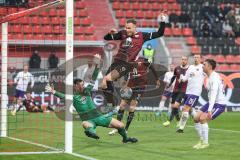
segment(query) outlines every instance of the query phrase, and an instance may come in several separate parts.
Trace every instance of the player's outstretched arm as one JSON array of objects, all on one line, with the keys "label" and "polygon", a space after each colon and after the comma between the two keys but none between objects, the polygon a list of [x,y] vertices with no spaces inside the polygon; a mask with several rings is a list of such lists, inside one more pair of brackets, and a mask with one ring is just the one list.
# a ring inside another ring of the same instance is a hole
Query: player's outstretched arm
[{"label": "player's outstretched arm", "polygon": [[31,84],[31,88],[33,88],[35,81],[34,80],[34,76],[30,73]]},{"label": "player's outstretched arm", "polygon": [[92,90],[95,84],[95,82],[98,76],[100,69],[100,65],[102,61],[101,58],[102,57],[98,54],[94,55],[94,57],[93,62],[95,63],[95,67],[94,71],[92,75],[92,79],[89,85],[85,88],[85,92],[88,92]]},{"label": "player's outstretched arm", "polygon": [[165,25],[165,24],[167,17],[165,16],[168,16],[164,13],[161,13],[160,19],[161,21],[160,26],[157,32],[151,32],[149,33],[143,32],[143,36],[144,42],[149,40],[161,37],[164,35]]},{"label": "player's outstretched arm", "polygon": [[65,95],[63,93],[59,92],[58,92],[55,90],[54,89],[51,85],[50,87],[50,84],[47,84],[45,88],[45,91],[48,92],[52,93],[53,94],[57,97],[63,99],[65,98]]},{"label": "player's outstretched arm", "polygon": [[104,37],[104,40],[121,40],[121,31],[118,32],[116,29],[111,29],[108,34],[107,33]]}]

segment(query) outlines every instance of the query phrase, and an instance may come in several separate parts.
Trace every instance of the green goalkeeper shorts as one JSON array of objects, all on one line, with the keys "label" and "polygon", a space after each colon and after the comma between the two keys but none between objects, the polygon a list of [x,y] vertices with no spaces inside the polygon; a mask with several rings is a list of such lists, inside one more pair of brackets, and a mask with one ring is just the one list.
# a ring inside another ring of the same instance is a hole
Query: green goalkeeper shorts
[{"label": "green goalkeeper shorts", "polygon": [[103,115],[101,116],[100,116],[96,118],[88,120],[86,121],[89,122],[94,125],[93,126],[95,129],[97,126],[108,127],[109,127],[110,123],[111,123],[112,117],[108,117]]}]

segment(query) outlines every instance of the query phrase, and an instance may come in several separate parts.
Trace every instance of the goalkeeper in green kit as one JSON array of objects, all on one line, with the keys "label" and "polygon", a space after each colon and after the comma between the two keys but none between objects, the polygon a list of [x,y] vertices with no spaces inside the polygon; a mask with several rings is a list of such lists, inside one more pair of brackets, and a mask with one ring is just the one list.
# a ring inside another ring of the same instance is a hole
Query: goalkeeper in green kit
[{"label": "goalkeeper in green kit", "polygon": [[[111,114],[105,115],[104,115],[97,110],[95,105],[92,99],[91,94],[92,88],[93,90],[94,82],[98,76],[99,68],[100,70],[99,65],[101,61],[101,59],[100,55],[96,54],[94,57],[94,63],[96,64],[94,72],[92,76],[92,79],[93,83],[87,85],[87,87],[84,87],[84,81],[80,79],[75,79],[74,82],[74,86],[73,105],[74,107],[78,113],[82,121],[82,125],[85,130],[84,133],[85,131],[86,136],[90,137],[91,138],[97,139],[101,138],[96,134],[96,127],[99,126],[110,128],[114,128],[118,130],[118,132],[122,137],[123,138],[122,142],[125,143],[130,142],[135,144],[138,140],[134,138],[127,137],[127,134],[124,128],[124,124],[116,119],[112,118]],[[64,94],[57,91],[52,87],[48,84],[45,88],[47,92],[50,92],[55,95],[55,96],[63,99],[65,96]]]}]

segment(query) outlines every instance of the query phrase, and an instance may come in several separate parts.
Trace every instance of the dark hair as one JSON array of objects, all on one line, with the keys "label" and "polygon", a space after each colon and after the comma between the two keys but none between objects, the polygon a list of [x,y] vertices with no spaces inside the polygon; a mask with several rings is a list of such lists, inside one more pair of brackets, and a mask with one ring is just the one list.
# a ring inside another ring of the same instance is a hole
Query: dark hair
[{"label": "dark hair", "polygon": [[30,91],[26,91],[25,94],[29,94],[27,93],[31,94],[31,92]]},{"label": "dark hair", "polygon": [[74,81],[74,85],[75,85],[83,81],[82,79],[75,79]]},{"label": "dark hair", "polygon": [[210,66],[211,64],[212,69],[214,70],[216,67],[216,61],[212,59],[206,59],[205,62],[207,62]]},{"label": "dark hair", "polygon": [[134,19],[129,19],[129,21],[128,19],[126,23],[133,23],[135,26],[137,23],[138,22]]}]

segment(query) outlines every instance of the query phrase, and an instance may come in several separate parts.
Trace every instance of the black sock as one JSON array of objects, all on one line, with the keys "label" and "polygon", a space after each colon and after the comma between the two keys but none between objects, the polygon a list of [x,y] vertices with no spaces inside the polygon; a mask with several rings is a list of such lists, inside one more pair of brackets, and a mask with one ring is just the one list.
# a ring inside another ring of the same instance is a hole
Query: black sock
[{"label": "black sock", "polygon": [[119,109],[117,116],[117,120],[121,121],[123,119],[124,111],[125,110],[121,110]]},{"label": "black sock", "polygon": [[106,82],[107,84],[107,88],[105,89],[103,89],[103,93],[108,104],[112,104],[114,107],[114,98],[113,100],[114,96],[112,95],[114,91],[114,88],[113,81],[108,81]]},{"label": "black sock", "polygon": [[49,106],[47,106],[47,109],[51,111],[54,111],[54,109]]},{"label": "black sock", "polygon": [[175,113],[176,111],[175,116],[177,121],[180,121],[180,117],[178,108],[176,108],[176,109]]},{"label": "black sock", "polygon": [[173,119],[175,114],[174,109],[173,107],[169,118],[170,123]]},{"label": "black sock", "polygon": [[20,105],[16,112],[19,112],[23,106],[21,105]]},{"label": "black sock", "polygon": [[[179,117],[179,111],[178,111],[178,108],[173,108],[172,111],[173,112],[173,118],[174,118],[174,115],[178,121],[178,118],[179,118],[180,121],[180,117]],[[178,116],[178,117],[177,117]]]},{"label": "black sock", "polygon": [[127,131],[134,117],[134,112],[129,112],[128,119],[127,117],[127,122],[125,128]]},{"label": "black sock", "polygon": [[123,141],[127,140],[128,137],[127,136],[126,130],[123,128],[119,128],[118,131],[118,133],[122,136],[123,140]]},{"label": "black sock", "polygon": [[114,92],[114,86],[113,81],[108,81],[106,82],[107,84],[107,90],[111,92]]}]

